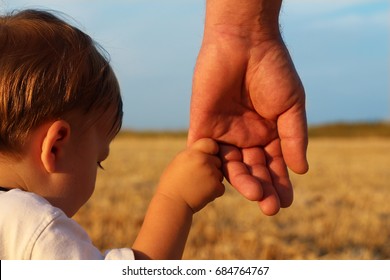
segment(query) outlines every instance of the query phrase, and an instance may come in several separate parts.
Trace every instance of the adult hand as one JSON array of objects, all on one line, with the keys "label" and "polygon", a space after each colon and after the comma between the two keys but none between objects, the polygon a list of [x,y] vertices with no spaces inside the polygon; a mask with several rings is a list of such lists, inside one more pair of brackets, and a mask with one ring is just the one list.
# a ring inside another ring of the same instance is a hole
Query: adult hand
[{"label": "adult hand", "polygon": [[289,207],[293,199],[293,191],[286,166],[296,173],[305,173],[309,169],[306,157],[307,141],[307,127],[305,109],[305,95],[303,87],[289,54],[280,36],[276,36],[262,40],[250,40],[246,37],[221,31],[209,32],[205,35],[197,61],[193,81],[193,90],[191,102],[191,116],[188,142],[191,143],[198,139],[206,137],[215,138],[220,144],[220,154],[223,164],[224,175],[233,186],[246,198],[258,202],[264,214],[275,215],[281,207]]}]

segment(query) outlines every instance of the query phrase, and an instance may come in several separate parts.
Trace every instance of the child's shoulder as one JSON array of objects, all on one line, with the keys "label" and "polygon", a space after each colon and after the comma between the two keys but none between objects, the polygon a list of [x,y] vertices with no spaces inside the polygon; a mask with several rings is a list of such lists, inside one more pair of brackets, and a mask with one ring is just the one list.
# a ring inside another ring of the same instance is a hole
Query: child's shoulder
[{"label": "child's shoulder", "polygon": [[37,240],[53,221],[58,220],[67,220],[66,215],[59,209],[54,207],[45,199],[33,193],[27,192],[17,189],[13,189],[5,192],[0,192],[0,258],[7,259],[30,259]]},{"label": "child's shoulder", "polygon": [[46,219],[49,217],[53,219],[54,218],[60,215],[64,215],[61,209],[52,206],[47,200],[40,196],[34,193],[23,191],[19,189],[12,189],[8,191],[0,193],[0,218],[3,222],[7,217],[11,218],[16,219],[20,218],[26,221],[30,219]]}]

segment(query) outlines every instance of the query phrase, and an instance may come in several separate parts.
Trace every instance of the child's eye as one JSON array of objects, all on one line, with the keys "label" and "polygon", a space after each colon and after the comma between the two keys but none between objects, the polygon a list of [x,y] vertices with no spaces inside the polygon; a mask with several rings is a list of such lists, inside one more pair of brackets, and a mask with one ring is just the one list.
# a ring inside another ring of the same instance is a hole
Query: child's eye
[{"label": "child's eye", "polygon": [[102,166],[100,161],[98,162],[97,163],[98,167],[103,170],[104,170],[103,166]]}]

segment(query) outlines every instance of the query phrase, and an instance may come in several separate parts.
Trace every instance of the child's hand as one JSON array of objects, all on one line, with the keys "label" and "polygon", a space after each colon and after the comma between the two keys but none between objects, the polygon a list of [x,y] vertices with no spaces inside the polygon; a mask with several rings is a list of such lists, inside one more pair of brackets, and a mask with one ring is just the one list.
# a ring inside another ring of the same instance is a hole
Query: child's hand
[{"label": "child's hand", "polygon": [[221,162],[217,155],[219,151],[219,146],[213,139],[200,139],[182,152],[178,154],[166,169],[161,178],[155,194],[149,206],[145,217],[144,222],[133,246],[136,258],[145,259],[181,259],[192,222],[193,214],[224,193],[225,188],[222,183],[223,177],[221,170]]},{"label": "child's hand", "polygon": [[205,138],[197,141],[185,150],[178,154],[166,169],[161,178],[157,192],[166,196],[180,203],[185,203],[194,213],[200,210],[210,202],[224,193],[226,187],[222,184],[223,176],[221,169],[221,162],[217,155],[219,150],[218,144],[212,139]]}]

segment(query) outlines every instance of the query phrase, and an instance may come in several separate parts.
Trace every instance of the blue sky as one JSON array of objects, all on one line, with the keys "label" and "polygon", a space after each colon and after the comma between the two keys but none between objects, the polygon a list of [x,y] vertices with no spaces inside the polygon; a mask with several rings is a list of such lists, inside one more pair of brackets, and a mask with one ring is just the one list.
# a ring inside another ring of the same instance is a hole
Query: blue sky
[{"label": "blue sky", "polygon": [[[0,0],[0,10],[10,10],[16,8],[47,8],[61,11],[74,18],[75,24],[89,34],[110,53],[113,65],[121,85],[124,102],[124,127],[134,129],[184,129],[188,127],[192,72],[202,37],[204,17],[204,0],[116,0],[110,1],[66,0]],[[305,87],[307,96],[307,111],[309,124],[316,124],[338,121],[366,121],[390,119],[390,4],[388,0],[285,0],[280,15],[283,35]]]}]

